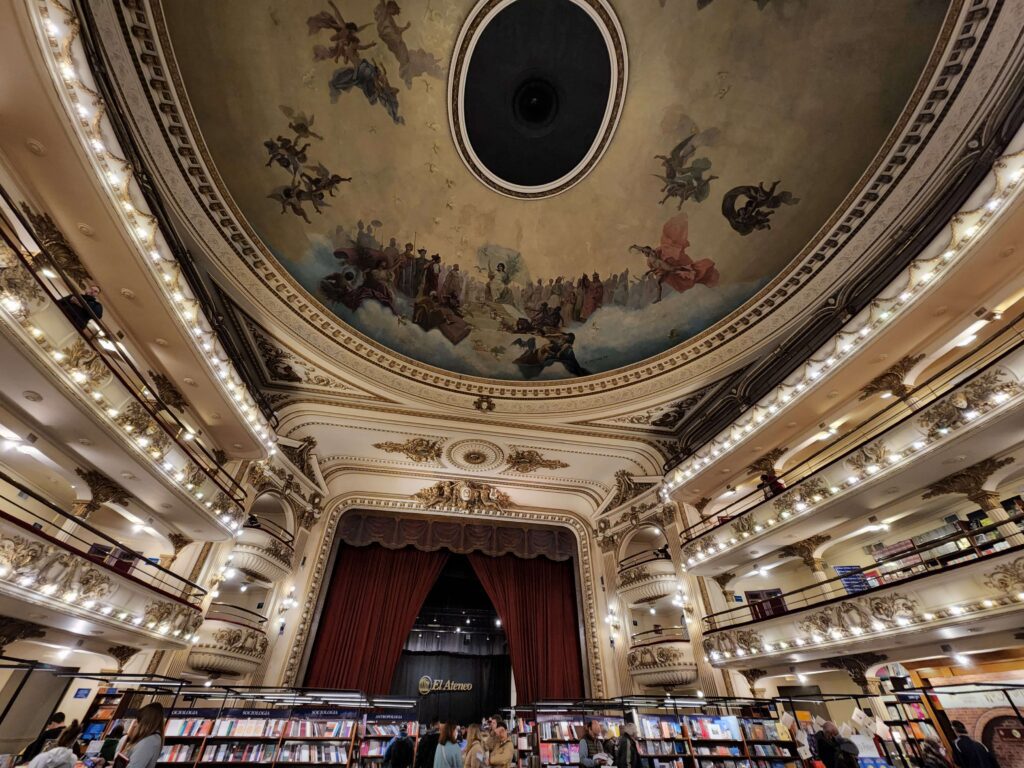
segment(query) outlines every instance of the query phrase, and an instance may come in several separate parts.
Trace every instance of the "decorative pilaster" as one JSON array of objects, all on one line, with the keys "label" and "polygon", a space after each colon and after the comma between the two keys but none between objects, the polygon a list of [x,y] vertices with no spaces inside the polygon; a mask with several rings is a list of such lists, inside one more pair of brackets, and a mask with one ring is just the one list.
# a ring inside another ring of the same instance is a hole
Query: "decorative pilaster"
[{"label": "decorative pilaster", "polygon": [[722,591],[727,607],[733,604],[735,596],[735,591],[727,589],[727,585],[733,581],[736,577],[735,572],[725,572],[711,577],[710,578],[718,584]]},{"label": "decorative pilaster", "polygon": [[[990,457],[931,484],[922,498],[927,499],[949,494],[962,494],[983,509],[994,522],[998,523],[1008,520],[1010,516],[1001,506],[998,494],[983,487],[990,477],[998,470],[1015,462],[1014,457],[996,458]],[[1024,545],[1024,535],[1016,522],[997,528],[1010,546]]]},{"label": "decorative pilaster", "polygon": [[877,694],[878,690],[871,690],[874,686],[868,682],[866,673],[869,668],[887,659],[887,655],[868,652],[855,654],[849,654],[824,660],[820,664],[823,669],[833,669],[847,672],[853,682],[859,686],[864,694],[868,695]]}]

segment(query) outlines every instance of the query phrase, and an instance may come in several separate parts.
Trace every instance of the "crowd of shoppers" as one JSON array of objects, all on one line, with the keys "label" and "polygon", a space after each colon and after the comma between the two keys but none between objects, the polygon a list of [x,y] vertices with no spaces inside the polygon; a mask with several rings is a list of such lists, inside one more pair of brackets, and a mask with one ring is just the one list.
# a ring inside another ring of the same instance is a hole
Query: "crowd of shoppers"
[{"label": "crowd of shoppers", "polygon": [[[126,733],[121,725],[115,725],[104,740],[98,755],[91,762],[92,768],[103,768],[108,765],[117,768],[155,768],[163,745],[164,723],[164,710],[161,704],[155,702],[141,707]],[[66,716],[58,711],[52,717],[38,737],[23,750],[19,759],[20,764],[27,764],[28,768],[73,768],[83,756],[87,745],[80,740],[82,729],[77,720],[65,726]]]}]

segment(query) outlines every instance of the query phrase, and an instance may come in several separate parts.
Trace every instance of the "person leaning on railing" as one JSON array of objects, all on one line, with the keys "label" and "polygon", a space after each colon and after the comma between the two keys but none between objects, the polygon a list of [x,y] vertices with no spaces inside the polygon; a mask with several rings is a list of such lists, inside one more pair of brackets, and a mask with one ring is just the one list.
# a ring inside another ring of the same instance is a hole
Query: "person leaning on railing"
[{"label": "person leaning on railing", "polygon": [[84,334],[89,336],[88,322],[93,319],[101,319],[103,312],[103,306],[97,298],[100,292],[100,288],[94,284],[84,289],[80,295],[71,295],[63,297],[57,301],[64,311],[76,329]]}]

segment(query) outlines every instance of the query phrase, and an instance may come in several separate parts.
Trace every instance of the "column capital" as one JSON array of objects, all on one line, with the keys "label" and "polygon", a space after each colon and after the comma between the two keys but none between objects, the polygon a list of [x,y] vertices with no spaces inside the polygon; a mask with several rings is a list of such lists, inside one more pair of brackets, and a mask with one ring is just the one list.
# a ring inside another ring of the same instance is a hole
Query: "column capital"
[{"label": "column capital", "polygon": [[798,557],[804,565],[814,572],[824,572],[825,561],[815,555],[816,550],[823,544],[832,538],[827,534],[815,534],[801,541],[794,542],[779,548],[780,557]]},{"label": "column capital", "polygon": [[[949,494],[961,494],[984,507],[987,502],[990,509],[992,492],[985,490],[983,486],[996,471],[1014,462],[1014,457],[1007,457],[998,459],[990,457],[969,467],[949,475],[929,485],[922,498],[927,499]],[[998,504],[998,496],[994,503]]]}]

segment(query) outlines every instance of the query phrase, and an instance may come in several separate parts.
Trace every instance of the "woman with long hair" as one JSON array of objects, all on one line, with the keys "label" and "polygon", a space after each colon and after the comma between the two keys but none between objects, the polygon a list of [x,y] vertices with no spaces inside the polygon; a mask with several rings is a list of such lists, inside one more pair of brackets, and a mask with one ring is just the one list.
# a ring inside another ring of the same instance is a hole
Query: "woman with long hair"
[{"label": "woman with long hair", "polygon": [[466,743],[463,755],[463,768],[479,768],[483,765],[484,759],[484,748],[482,740],[480,727],[478,723],[473,723],[468,726],[466,734]]},{"label": "woman with long hair", "polygon": [[458,726],[454,723],[441,723],[439,732],[437,749],[435,753],[433,768],[462,768],[462,754],[458,742]]},{"label": "woman with long hair", "polygon": [[162,748],[164,725],[164,709],[161,704],[154,702],[141,708],[121,746],[115,759],[115,768],[154,768]]},{"label": "woman with long hair", "polygon": [[79,721],[74,720],[70,725],[66,726],[57,738],[53,747],[33,758],[28,764],[29,768],[74,768],[78,759],[73,749],[77,739],[81,732]]}]

